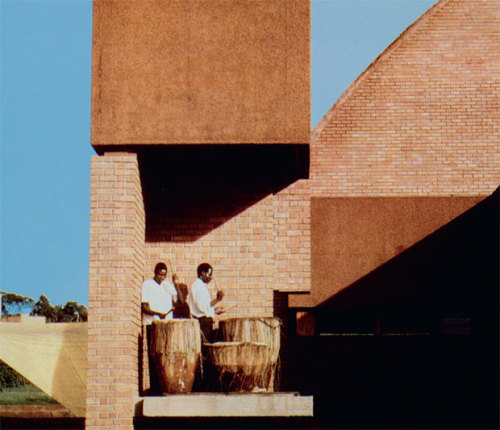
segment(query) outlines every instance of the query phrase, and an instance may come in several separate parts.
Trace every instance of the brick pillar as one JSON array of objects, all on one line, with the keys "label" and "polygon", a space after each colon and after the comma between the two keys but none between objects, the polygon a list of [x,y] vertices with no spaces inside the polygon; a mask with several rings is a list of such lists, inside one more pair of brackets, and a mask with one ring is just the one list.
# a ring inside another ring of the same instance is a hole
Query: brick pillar
[{"label": "brick pillar", "polygon": [[274,227],[273,231],[274,255],[275,262],[274,267],[274,289],[281,291],[311,291],[311,255],[310,214],[310,180],[299,180],[277,193],[274,199]]},{"label": "brick pillar", "polygon": [[92,158],[91,169],[90,259],[89,284],[88,352],[87,403],[86,427],[90,429],[133,429],[134,402],[138,394],[138,340],[141,325],[140,294],[144,268],[144,235],[145,217],[137,157],[135,154],[116,153]]}]

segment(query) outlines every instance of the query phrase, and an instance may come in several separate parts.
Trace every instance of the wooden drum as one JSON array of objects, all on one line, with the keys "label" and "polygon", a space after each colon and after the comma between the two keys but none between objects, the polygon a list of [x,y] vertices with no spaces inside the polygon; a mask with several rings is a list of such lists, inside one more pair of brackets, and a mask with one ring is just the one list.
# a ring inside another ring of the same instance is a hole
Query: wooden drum
[{"label": "wooden drum", "polygon": [[163,393],[186,393],[191,392],[196,372],[201,359],[201,339],[199,323],[196,319],[174,319],[170,320],[157,320],[153,321],[151,331],[151,337],[149,349],[153,359],[160,386]]},{"label": "wooden drum", "polygon": [[218,342],[210,344],[205,344],[208,352],[208,363],[216,369],[218,376],[219,385],[221,390],[226,392],[249,391],[253,391],[262,386],[264,382],[262,379],[269,365],[271,352],[269,346],[261,342]]},{"label": "wooden drum", "polygon": [[279,361],[281,322],[279,318],[271,317],[238,317],[220,321],[218,338],[223,341],[236,342],[252,342],[263,343],[269,347],[269,360],[259,377],[259,387],[270,391],[274,391],[275,379]]}]

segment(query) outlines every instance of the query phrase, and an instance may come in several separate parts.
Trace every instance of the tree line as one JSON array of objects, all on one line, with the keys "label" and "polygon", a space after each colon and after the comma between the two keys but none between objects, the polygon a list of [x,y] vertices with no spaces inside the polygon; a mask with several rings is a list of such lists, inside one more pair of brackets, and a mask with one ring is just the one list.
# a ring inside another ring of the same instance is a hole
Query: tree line
[{"label": "tree line", "polygon": [[75,301],[68,301],[64,306],[60,304],[52,305],[47,297],[42,294],[37,301],[30,297],[8,292],[0,291],[2,295],[2,303],[1,310],[2,316],[6,316],[17,315],[26,310],[32,308],[28,315],[35,316],[45,316],[47,322],[78,322],[87,321],[88,314],[87,307]]}]

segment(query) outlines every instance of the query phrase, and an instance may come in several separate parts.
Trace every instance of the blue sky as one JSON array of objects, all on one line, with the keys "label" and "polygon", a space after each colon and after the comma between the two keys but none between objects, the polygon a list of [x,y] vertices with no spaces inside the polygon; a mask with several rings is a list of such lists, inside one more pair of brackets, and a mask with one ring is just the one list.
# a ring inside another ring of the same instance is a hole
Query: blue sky
[{"label": "blue sky", "polygon": [[[0,162],[0,220],[0,290],[31,296],[36,299],[43,293],[55,304],[74,300],[88,304],[88,265],[90,178],[90,157],[95,154],[90,145],[90,100],[92,5],[91,0],[0,0],[1,55],[0,134],[1,153]],[[312,0],[312,126],[316,124],[343,92],[370,63],[403,31],[433,4],[436,0]]]}]

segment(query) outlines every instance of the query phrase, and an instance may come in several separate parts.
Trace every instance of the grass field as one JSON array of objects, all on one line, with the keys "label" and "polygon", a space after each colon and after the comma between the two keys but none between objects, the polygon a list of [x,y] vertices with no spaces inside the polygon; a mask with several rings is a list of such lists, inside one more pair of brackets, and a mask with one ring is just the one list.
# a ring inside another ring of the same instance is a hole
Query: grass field
[{"label": "grass field", "polygon": [[24,386],[2,388],[0,392],[0,405],[44,405],[57,404],[56,401],[33,385],[22,385]]}]

